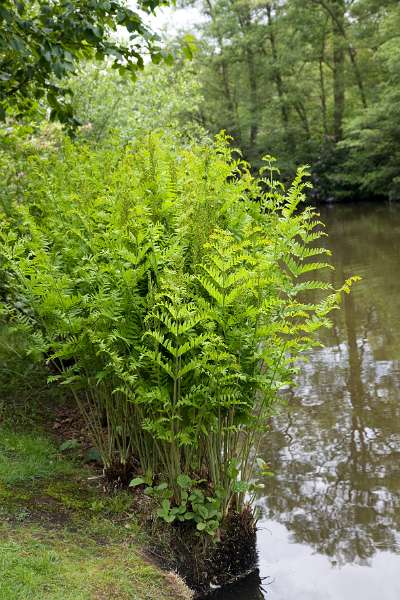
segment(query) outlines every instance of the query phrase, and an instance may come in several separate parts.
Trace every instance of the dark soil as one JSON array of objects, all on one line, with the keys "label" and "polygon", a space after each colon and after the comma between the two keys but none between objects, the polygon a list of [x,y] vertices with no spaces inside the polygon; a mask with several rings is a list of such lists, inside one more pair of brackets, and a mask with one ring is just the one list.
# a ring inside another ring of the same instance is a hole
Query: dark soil
[{"label": "dark soil", "polygon": [[56,438],[60,444],[68,440],[75,440],[79,443],[82,455],[92,446],[89,433],[79,410],[73,401],[71,401],[55,408],[50,431]]},{"label": "dark soil", "polygon": [[154,532],[153,540],[154,544],[151,549],[151,553],[158,558],[160,563],[170,569],[176,570],[195,593],[195,598],[201,599],[211,597],[216,587],[225,586],[241,579],[256,571],[258,560],[256,546],[256,525],[253,514],[250,508],[246,507],[242,513],[231,512],[226,519],[221,532],[220,541],[216,542],[197,535],[189,523],[180,523],[175,526],[164,527],[160,530]]},{"label": "dark soil", "polygon": [[62,528],[71,523],[71,511],[67,510],[58,502],[53,498],[49,496],[38,496],[32,498],[29,503],[29,521],[38,522],[42,525],[51,528]]},{"label": "dark soil", "polygon": [[124,465],[120,463],[116,463],[104,470],[104,474],[105,484],[108,490],[124,489],[128,487],[130,482],[138,473],[138,462],[133,458],[131,458],[130,462]]}]

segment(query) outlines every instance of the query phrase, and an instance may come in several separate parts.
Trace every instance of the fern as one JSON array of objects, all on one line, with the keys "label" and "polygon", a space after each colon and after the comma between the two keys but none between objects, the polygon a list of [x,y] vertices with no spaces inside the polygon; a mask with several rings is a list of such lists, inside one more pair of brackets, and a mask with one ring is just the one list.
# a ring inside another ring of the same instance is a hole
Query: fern
[{"label": "fern", "polygon": [[301,168],[288,191],[276,178],[277,171],[270,156],[260,177],[253,177],[242,158],[233,158],[227,139],[221,134],[212,146],[180,148],[154,135],[127,148],[82,148],[66,141],[61,159],[54,155],[31,162],[24,204],[16,205],[11,218],[0,225],[0,264],[3,305],[30,341],[31,352],[58,367],[55,378],[73,392],[106,467],[128,471],[135,457],[146,477],[163,479],[171,491],[171,501],[179,507],[182,498],[178,478],[184,472],[191,480],[206,479],[209,491],[223,489],[222,514],[234,506],[242,508],[245,496],[244,482],[254,479],[257,451],[268,421],[279,400],[279,389],[292,380],[299,356],[314,345],[317,329],[330,325],[328,313],[337,307],[342,292],[348,293],[354,277],[337,290],[316,274],[331,268],[328,261],[329,252],[317,243],[324,233],[314,208],[299,209],[307,188],[307,170]]}]

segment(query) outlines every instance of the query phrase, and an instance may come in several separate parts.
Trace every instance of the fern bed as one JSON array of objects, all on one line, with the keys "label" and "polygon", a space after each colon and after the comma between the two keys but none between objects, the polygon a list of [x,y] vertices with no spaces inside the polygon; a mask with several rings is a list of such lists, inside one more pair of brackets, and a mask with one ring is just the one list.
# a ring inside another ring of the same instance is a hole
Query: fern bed
[{"label": "fern bed", "polygon": [[[259,176],[252,176],[249,165],[234,152],[223,134],[207,145],[178,146],[174,141],[153,135],[123,149],[115,142],[96,148],[65,141],[61,147],[29,161],[23,203],[16,203],[0,227],[0,269],[2,273],[2,308],[5,321],[28,340],[28,354],[51,369],[49,378],[73,394],[103,464],[105,476],[152,498],[158,518],[170,532],[186,532],[193,552],[200,557],[214,556],[229,537],[227,524],[243,515],[251,515],[249,527],[249,561],[231,568],[233,577],[255,565],[255,515],[252,508],[260,476],[270,470],[258,456],[259,443],[268,432],[268,420],[280,404],[279,391],[290,383],[301,353],[315,345],[315,332],[330,324],[329,312],[337,307],[341,291],[348,292],[351,280],[338,291],[317,276],[319,271],[331,268],[325,248],[317,244],[324,231],[313,207],[300,208],[305,196],[307,170],[301,169],[287,191],[278,180],[272,157],[266,157]],[[225,582],[223,573],[208,573],[213,583]],[[204,581],[188,575],[193,586],[203,589]]]}]

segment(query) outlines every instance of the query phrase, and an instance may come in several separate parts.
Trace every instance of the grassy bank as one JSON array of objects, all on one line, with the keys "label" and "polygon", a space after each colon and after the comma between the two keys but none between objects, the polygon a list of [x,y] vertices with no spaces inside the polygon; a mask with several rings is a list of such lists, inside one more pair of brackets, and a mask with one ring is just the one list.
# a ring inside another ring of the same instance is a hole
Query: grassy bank
[{"label": "grassy bank", "polygon": [[132,510],[132,497],[126,491],[107,495],[101,489],[92,468],[81,464],[73,450],[66,456],[61,453],[57,442],[43,430],[16,433],[11,427],[0,423],[0,599],[5,600],[25,600],[37,598],[43,600],[156,600],[188,599],[191,594],[174,575],[162,572],[148,561],[141,551],[145,538]]}]

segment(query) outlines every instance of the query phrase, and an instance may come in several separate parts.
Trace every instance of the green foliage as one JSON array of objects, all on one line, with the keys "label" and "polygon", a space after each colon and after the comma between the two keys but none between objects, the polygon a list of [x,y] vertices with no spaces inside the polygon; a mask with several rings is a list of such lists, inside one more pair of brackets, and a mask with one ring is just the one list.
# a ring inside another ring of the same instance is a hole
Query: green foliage
[{"label": "green foliage", "polygon": [[[58,372],[53,378],[73,391],[107,470],[128,474],[133,456],[138,459],[145,482],[163,496],[159,515],[168,522],[191,516],[199,532],[216,533],[220,521],[231,508],[241,509],[257,469],[257,448],[279,397],[279,390],[290,382],[300,354],[315,344],[315,331],[330,324],[328,313],[338,305],[338,292],[314,274],[330,265],[323,259],[329,251],[315,244],[323,233],[314,208],[299,209],[305,195],[307,170],[300,169],[289,190],[275,180],[276,168],[269,156],[259,177],[252,176],[246,163],[232,154],[225,136],[220,135],[212,145],[182,147],[153,135],[121,150],[118,145],[95,149],[66,142],[59,157],[54,154],[30,163],[23,203],[15,208],[15,217],[2,225],[0,232],[0,268],[7,273],[7,308],[10,321],[20,324],[31,344],[31,350],[43,354]],[[13,300],[21,297],[25,311]],[[322,294],[321,301],[315,301],[315,290]],[[341,289],[348,293],[351,280]]]},{"label": "green foliage", "polygon": [[199,109],[201,101],[200,85],[191,69],[190,64],[170,66],[163,64],[147,65],[134,82],[112,69],[93,63],[88,63],[82,67],[77,75],[69,81],[73,94],[73,105],[74,113],[82,126],[79,133],[86,138],[98,142],[109,137],[112,132],[118,133],[123,141],[130,141],[142,137],[152,131],[168,131],[185,138],[205,135],[199,121]]},{"label": "green foliage", "polygon": [[[4,119],[7,113],[19,116],[36,109],[40,100],[45,97],[51,109],[51,118],[71,124],[75,123],[72,106],[67,97],[72,91],[63,83],[63,79],[75,73],[79,59],[95,57],[101,59],[108,57],[115,69],[135,75],[136,71],[143,68],[143,53],[147,50],[155,61],[161,60],[162,54],[154,35],[148,31],[140,14],[130,9],[121,0],[87,0],[83,1],[65,0],[54,2],[47,0],[26,1],[3,0],[0,9],[0,118]],[[156,0],[143,0],[137,5],[141,10],[152,11],[160,2]],[[121,27],[126,29],[129,38],[126,42],[117,40],[115,33]]]},{"label": "green foliage", "polygon": [[347,137],[341,144],[342,150],[345,157],[344,164],[345,170],[333,176],[333,185],[338,184],[356,187],[366,196],[387,198],[397,201],[400,197],[400,173],[399,168],[400,154],[399,150],[400,146],[399,109],[400,101],[400,54],[397,33],[400,22],[400,9],[397,5],[381,23],[381,44],[376,53],[376,57],[379,62],[381,71],[385,76],[378,87],[375,101],[360,114],[356,115],[349,121]]},{"label": "green foliage", "polygon": [[347,199],[354,197],[399,197],[398,149],[399,144],[398,119],[399,8],[397,0],[269,0],[263,3],[249,1],[205,0],[196,4],[205,17],[201,25],[200,50],[193,61],[202,88],[203,100],[199,107],[203,125],[213,134],[224,128],[234,139],[248,161],[258,167],[262,154],[273,152],[279,157],[283,175],[286,181],[293,177],[298,163],[311,162],[315,194],[324,201],[328,198]]},{"label": "green foliage", "polygon": [[[179,505],[171,505],[171,498],[174,494],[166,482],[153,486],[149,486],[145,488],[145,493],[150,496],[155,498],[160,502],[160,507],[157,511],[157,516],[162,519],[167,523],[194,521],[198,535],[203,532],[213,537],[217,535],[220,526],[223,518],[223,508],[224,490],[220,488],[214,490],[214,495],[208,495],[204,489],[205,480],[196,481],[191,479],[187,474],[181,473],[177,478],[176,483],[180,490],[180,501]],[[131,481],[130,486],[135,487],[147,483],[143,477],[138,477]]]},{"label": "green foliage", "polygon": [[61,390],[50,387],[47,383],[48,370],[40,361],[41,355],[32,351],[31,340],[27,338],[19,325],[13,326],[8,323],[5,313],[2,315],[0,309],[0,421],[14,425],[17,421],[24,424],[40,421],[48,404],[54,405],[54,402],[62,399]]},{"label": "green foliage", "polygon": [[14,202],[23,202],[23,191],[26,184],[25,178],[27,166],[32,158],[45,157],[57,149],[61,137],[60,126],[43,122],[39,125],[13,123],[6,126],[0,124],[0,167],[2,175],[0,182],[0,218],[5,214],[10,216]]}]

